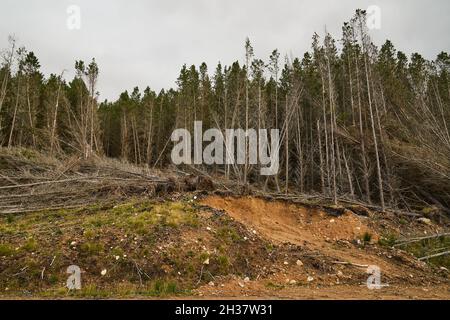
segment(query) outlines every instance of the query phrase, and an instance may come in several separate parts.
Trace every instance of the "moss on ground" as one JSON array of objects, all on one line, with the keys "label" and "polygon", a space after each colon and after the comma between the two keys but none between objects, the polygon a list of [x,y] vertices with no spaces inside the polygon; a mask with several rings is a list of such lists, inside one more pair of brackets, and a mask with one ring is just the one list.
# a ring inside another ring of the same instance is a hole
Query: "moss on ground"
[{"label": "moss on ground", "polygon": [[[244,241],[244,235],[250,236],[245,227],[233,221],[228,216],[202,215],[203,209],[190,199],[173,201],[136,198],[107,206],[94,205],[76,209],[41,211],[18,215],[0,217],[0,295],[58,297],[119,297],[184,295],[197,286],[213,280],[212,276],[249,273],[249,262],[268,254],[265,243]],[[81,267],[82,289],[73,291],[66,289],[66,282],[69,276],[67,269],[71,264]]]}]

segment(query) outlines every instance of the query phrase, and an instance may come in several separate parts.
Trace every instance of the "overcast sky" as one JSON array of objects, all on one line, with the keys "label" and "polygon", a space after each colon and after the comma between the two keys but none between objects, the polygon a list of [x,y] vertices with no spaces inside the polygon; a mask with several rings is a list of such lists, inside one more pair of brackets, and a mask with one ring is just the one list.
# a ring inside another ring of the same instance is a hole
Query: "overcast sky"
[{"label": "overcast sky", "polygon": [[[387,38],[392,40],[396,48],[407,53],[418,52],[433,60],[440,51],[450,51],[450,0],[421,1],[417,0],[310,0],[161,0],[157,1],[147,0],[90,0],[0,0],[0,48],[6,48],[8,34],[14,34],[20,44],[35,52],[40,61],[45,74],[58,73],[67,68],[66,78],[73,78],[74,61],[80,59],[87,61],[95,56],[100,68],[100,76],[98,86],[102,99],[116,99],[121,91],[138,86],[143,89],[148,85],[157,92],[162,88],[175,87],[175,82],[182,64],[199,64],[204,61],[212,72],[219,61],[227,65],[236,60],[244,61],[244,41],[247,35],[252,42],[256,56],[266,60],[274,48],[278,48],[283,56],[301,56],[310,48],[311,36],[315,31],[322,35],[325,28],[337,38],[341,37],[342,22],[349,20],[357,7],[365,9],[370,5],[378,5],[381,10],[381,29],[372,31],[374,42],[379,46]],[[81,11],[81,29],[71,31],[67,26],[67,8],[71,5],[78,5]]]}]

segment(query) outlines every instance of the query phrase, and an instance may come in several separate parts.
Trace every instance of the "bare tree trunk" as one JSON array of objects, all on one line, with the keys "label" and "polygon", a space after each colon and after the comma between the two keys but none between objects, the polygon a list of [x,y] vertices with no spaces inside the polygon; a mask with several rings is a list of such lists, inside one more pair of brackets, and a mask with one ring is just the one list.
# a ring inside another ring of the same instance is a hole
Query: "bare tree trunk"
[{"label": "bare tree trunk", "polygon": [[335,206],[337,203],[337,196],[336,175],[336,158],[335,153],[334,124],[335,123],[334,118],[335,109],[334,106],[334,98],[332,81],[331,76],[331,71],[329,58],[330,57],[326,56],[327,66],[328,77],[329,93],[330,115],[330,128],[331,156],[332,171],[333,191],[333,199]]},{"label": "bare tree trunk", "polygon": [[352,122],[354,126],[356,126],[355,117],[354,96],[353,98],[353,88],[352,71],[351,66],[350,57],[348,57],[348,65],[349,81],[350,95],[350,99],[352,114]]},{"label": "bare tree trunk", "polygon": [[12,144],[12,138],[15,126],[16,119],[18,107],[19,106],[20,80],[20,76],[19,74],[18,79],[17,89],[16,98],[14,112],[11,126],[9,138],[8,143],[8,148],[11,148]]},{"label": "bare tree trunk", "polygon": [[[224,107],[224,128],[227,129],[228,107],[228,88],[225,88]],[[229,179],[230,177],[230,166],[226,160],[225,169],[225,173],[226,179]],[[228,154],[228,150],[225,149],[225,156],[228,161],[228,159],[229,155]]]},{"label": "bare tree trunk", "polygon": [[133,139],[134,157],[134,163],[137,164],[138,162],[138,149],[137,151],[138,146],[138,142],[136,138],[136,133],[135,120],[134,115],[132,115],[131,120],[131,127]]},{"label": "bare tree trunk", "polygon": [[[248,79],[248,75],[247,77],[248,71],[248,58],[247,60],[247,65],[245,83],[245,96],[246,94],[245,101],[245,128],[246,132],[248,132],[249,124],[249,100]],[[245,144],[244,142],[245,152],[245,160],[243,178],[243,183],[245,184],[247,183],[248,163],[248,151],[249,153],[248,146],[248,140],[249,139],[245,138]]]},{"label": "bare tree trunk", "polygon": [[325,93],[325,81],[323,77],[323,75],[321,75],[322,83],[322,99],[323,119],[324,128],[325,146],[325,165],[326,171],[325,169],[327,184],[327,190],[329,193],[331,183],[330,180],[329,160],[330,156],[329,157],[328,140],[328,135],[326,110]]},{"label": "bare tree trunk", "polygon": [[286,95],[286,108],[285,115],[286,113],[285,126],[285,175],[285,193],[288,194],[289,178],[289,122],[288,95]]},{"label": "bare tree trunk", "polygon": [[303,193],[304,191],[304,179],[303,164],[303,160],[304,156],[303,155],[302,136],[301,131],[302,123],[303,123],[301,114],[300,105],[298,105],[297,110],[297,117],[296,121],[297,125],[297,142],[298,162],[298,168],[300,177],[300,192]]},{"label": "bare tree trunk", "polygon": [[[90,138],[89,149],[90,147],[89,153],[89,155],[90,157],[93,153],[94,137],[94,113],[95,105],[94,101],[91,101],[91,105],[90,112],[91,113],[90,118]],[[90,98],[93,99],[93,97]]]},{"label": "bare tree trunk", "polygon": [[343,153],[342,151],[345,166],[347,174],[348,183],[349,183],[350,194],[352,199],[355,197],[353,183],[352,181],[352,177],[348,163],[345,153],[344,146],[343,148]]},{"label": "bare tree trunk", "polygon": [[[391,173],[387,157],[386,147],[387,149],[389,148],[389,144],[385,144],[384,141],[382,128],[381,124],[380,113],[378,108],[376,108],[376,117],[380,138],[381,153],[382,153],[385,166],[386,174],[386,181],[389,192],[389,201],[392,205],[394,201],[393,186],[392,188],[391,179]],[[383,90],[381,87],[381,97],[384,111],[387,112]]]},{"label": "bare tree trunk", "polygon": [[371,92],[371,88],[369,78],[368,63],[366,53],[362,53],[364,54],[364,61],[367,87],[368,91],[368,98],[369,110],[372,132],[372,137],[373,135],[375,154],[376,158],[377,172],[379,192],[380,202],[383,211],[385,210],[385,206],[383,188],[383,183],[381,173],[381,169],[379,155],[378,144],[377,140],[374,120],[372,102]]},{"label": "bare tree trunk", "polygon": [[152,140],[153,122],[153,103],[150,108],[150,115],[148,132],[147,143],[147,164],[150,165],[152,160]]},{"label": "bare tree trunk", "polygon": [[64,70],[60,75],[58,87],[57,96],[55,107],[55,110],[53,119],[53,123],[51,133],[51,138],[50,140],[51,142],[50,152],[53,156],[53,153],[55,145],[55,137],[57,122],[58,111],[59,105],[59,101],[61,86],[61,80],[64,73]]},{"label": "bare tree trunk", "polygon": [[124,160],[128,160],[128,141],[127,143],[128,138],[127,119],[126,115],[126,111],[124,111],[123,114],[122,118],[121,135],[121,153],[122,157]]},{"label": "bare tree trunk", "polygon": [[36,148],[36,140],[34,132],[33,116],[32,115],[31,105],[29,91],[29,80],[27,76],[26,85],[26,94],[28,110],[28,114],[30,127],[32,138],[33,147]]},{"label": "bare tree trunk", "polygon": [[320,124],[320,120],[317,120],[317,130],[318,140],[319,148],[318,146],[319,151],[320,165],[320,170],[321,186],[322,194],[325,194],[325,187],[324,168],[324,164],[322,148]]},{"label": "bare tree trunk", "polygon": [[366,200],[370,205],[371,201],[369,181],[369,174],[367,162],[367,158],[365,146],[365,137],[363,127],[362,107],[361,96],[360,80],[359,75],[359,69],[358,58],[355,56],[356,73],[357,87],[358,112],[360,140],[361,155],[363,171],[363,176],[364,190],[366,194]]}]

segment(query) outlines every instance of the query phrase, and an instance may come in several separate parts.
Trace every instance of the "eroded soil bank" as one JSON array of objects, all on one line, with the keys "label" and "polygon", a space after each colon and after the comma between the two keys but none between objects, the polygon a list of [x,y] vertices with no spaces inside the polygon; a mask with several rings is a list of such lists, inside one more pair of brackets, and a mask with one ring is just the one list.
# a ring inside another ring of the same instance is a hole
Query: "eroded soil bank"
[{"label": "eroded soil bank", "polygon": [[[266,240],[275,245],[286,245],[295,247],[299,250],[310,251],[307,256],[314,257],[314,263],[307,259],[297,260],[287,256],[272,267],[270,276],[263,280],[257,279],[246,282],[234,278],[227,281],[217,289],[205,286],[199,290],[202,294],[214,296],[232,296],[312,299],[410,299],[429,298],[450,299],[450,289],[448,273],[444,268],[440,269],[444,278],[434,278],[432,270],[424,263],[418,261],[408,253],[385,246],[381,241],[395,233],[419,232],[424,234],[442,231],[436,226],[425,226],[413,221],[407,224],[390,219],[355,214],[352,210],[343,210],[343,214],[335,216],[320,208],[301,206],[280,201],[268,201],[254,197],[226,197],[212,196],[202,200],[203,204],[225,212],[237,221],[245,225]],[[379,266],[383,282],[388,285],[379,290],[369,290],[364,280],[369,276],[366,272],[369,265]]]}]

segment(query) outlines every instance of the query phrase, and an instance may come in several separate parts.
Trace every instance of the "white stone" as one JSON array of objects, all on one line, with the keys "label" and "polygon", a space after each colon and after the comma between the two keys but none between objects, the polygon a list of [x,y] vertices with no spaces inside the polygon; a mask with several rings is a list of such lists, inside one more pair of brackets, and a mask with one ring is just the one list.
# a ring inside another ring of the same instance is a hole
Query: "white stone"
[{"label": "white stone", "polygon": [[426,218],[419,218],[418,221],[424,224],[428,225],[432,225],[432,223],[430,219]]}]

